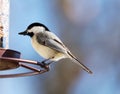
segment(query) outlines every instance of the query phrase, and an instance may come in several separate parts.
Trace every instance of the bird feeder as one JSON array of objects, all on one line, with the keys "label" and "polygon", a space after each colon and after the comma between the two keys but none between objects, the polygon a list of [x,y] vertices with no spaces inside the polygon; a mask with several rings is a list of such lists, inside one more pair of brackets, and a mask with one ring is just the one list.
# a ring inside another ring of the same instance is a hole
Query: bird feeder
[{"label": "bird feeder", "polygon": [[[46,65],[42,63],[35,61],[28,60],[22,59],[20,59],[21,53],[18,51],[13,50],[9,49],[9,0],[0,0],[0,71],[4,71],[13,69],[17,69],[21,67],[23,67],[30,70],[29,72],[21,73],[5,74],[1,74],[0,72],[0,78],[7,78],[14,77],[29,76],[40,74],[47,72],[49,69],[49,65]],[[39,69],[34,67],[30,66],[30,64],[35,65],[40,67]],[[42,68],[44,69],[41,69]]]}]

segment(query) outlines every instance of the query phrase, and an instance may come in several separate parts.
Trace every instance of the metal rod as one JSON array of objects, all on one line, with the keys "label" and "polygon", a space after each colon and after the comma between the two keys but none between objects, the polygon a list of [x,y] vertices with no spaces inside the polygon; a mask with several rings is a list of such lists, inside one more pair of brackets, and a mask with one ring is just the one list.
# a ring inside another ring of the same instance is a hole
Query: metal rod
[{"label": "metal rod", "polygon": [[31,76],[41,74],[47,72],[49,70],[41,70],[38,72],[32,72],[22,73],[14,74],[10,74],[0,75],[0,78],[9,78],[18,77]]},{"label": "metal rod", "polygon": [[16,74],[12,74],[0,75],[0,78],[10,78],[17,77],[30,76],[40,74],[40,72],[29,72],[27,73],[22,73]]},{"label": "metal rod", "polygon": [[25,64],[20,63],[19,65],[28,69],[35,71],[40,72],[40,69],[35,68],[27,65]]},{"label": "metal rod", "polygon": [[[19,65],[26,68],[34,71],[34,72],[21,73],[15,74],[8,74],[0,75],[0,78],[9,78],[18,77],[31,76],[41,74],[46,72],[49,71],[49,65],[46,69],[46,66],[42,67],[44,66],[38,62],[30,60],[27,60],[16,58],[2,57],[0,57],[0,59],[7,60],[8,60],[14,61],[21,62],[20,64],[19,62]],[[23,64],[22,65],[23,61],[25,63],[31,64],[38,65],[43,68],[45,69],[43,70],[37,69],[27,65]]]},{"label": "metal rod", "polygon": [[38,62],[35,61],[22,59],[16,58],[4,57],[0,57],[0,59],[7,60],[9,60],[14,61],[27,63],[32,64],[38,65]]}]

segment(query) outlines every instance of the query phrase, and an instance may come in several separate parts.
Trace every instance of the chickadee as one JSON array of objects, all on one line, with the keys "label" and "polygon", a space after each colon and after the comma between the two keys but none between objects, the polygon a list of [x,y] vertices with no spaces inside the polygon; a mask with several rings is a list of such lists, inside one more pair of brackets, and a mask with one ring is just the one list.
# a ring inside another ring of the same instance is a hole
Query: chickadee
[{"label": "chickadee", "polygon": [[69,58],[75,62],[83,68],[81,69],[83,69],[87,72],[91,74],[92,72],[92,71],[80,62],[70,51],[63,43],[54,33],[50,32],[50,31],[44,24],[38,23],[34,23],[30,24],[24,32],[21,32],[18,34],[23,35],[27,35],[31,37],[31,40],[33,48],[35,49],[37,53],[43,57],[48,60],[48,59],[55,62],[56,61],[57,61],[64,58]]}]

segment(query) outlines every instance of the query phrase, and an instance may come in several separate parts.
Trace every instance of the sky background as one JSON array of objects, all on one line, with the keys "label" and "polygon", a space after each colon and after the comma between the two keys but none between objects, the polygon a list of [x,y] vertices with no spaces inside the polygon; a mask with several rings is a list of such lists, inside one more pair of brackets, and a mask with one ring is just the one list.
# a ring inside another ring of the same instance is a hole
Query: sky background
[{"label": "sky background", "polygon": [[[88,67],[93,71],[93,74],[91,75],[87,73],[74,63],[73,63],[68,59],[62,60],[58,62],[51,65],[51,70],[47,73],[40,75],[33,76],[27,77],[14,78],[4,79],[0,79],[0,94],[120,94],[120,57],[120,41],[119,43],[120,37],[120,0],[48,0],[10,0],[10,40],[9,44],[10,48],[21,52],[21,58],[39,61],[45,60],[35,52],[31,45],[30,39],[29,37],[19,36],[18,33],[24,31],[27,27],[27,26],[33,22],[39,22],[44,24],[53,32],[60,37],[60,38],[71,51],[77,57]],[[17,72],[23,72],[26,70],[22,68],[14,70],[8,71],[6,73]],[[1,74],[5,72],[0,72]]]}]

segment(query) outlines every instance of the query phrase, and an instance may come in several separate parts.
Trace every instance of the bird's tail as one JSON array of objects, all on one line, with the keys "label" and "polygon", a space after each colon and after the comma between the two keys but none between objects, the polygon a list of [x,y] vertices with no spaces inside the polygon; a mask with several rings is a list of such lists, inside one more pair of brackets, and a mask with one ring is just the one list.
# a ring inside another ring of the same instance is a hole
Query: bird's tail
[{"label": "bird's tail", "polygon": [[87,67],[78,60],[71,52],[67,52],[68,54],[74,62],[75,62],[79,65],[80,65],[82,69],[91,74],[92,74],[92,71]]}]

